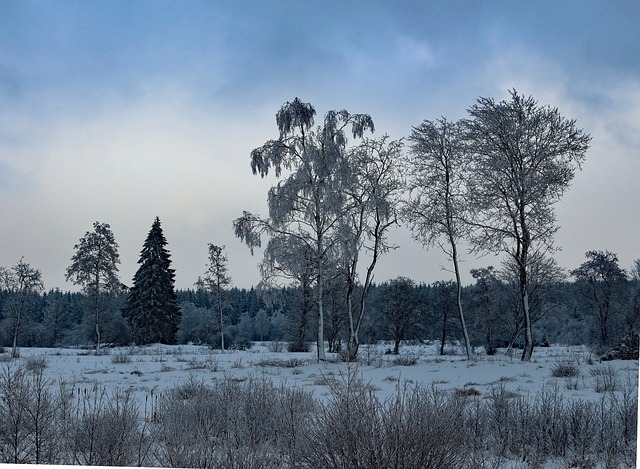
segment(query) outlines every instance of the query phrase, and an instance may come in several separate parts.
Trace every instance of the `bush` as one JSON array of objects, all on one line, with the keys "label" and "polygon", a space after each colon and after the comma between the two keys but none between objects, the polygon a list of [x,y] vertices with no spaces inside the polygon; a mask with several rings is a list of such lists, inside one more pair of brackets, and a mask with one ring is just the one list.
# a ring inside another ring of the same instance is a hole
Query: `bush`
[{"label": "bush", "polygon": [[209,385],[192,379],[184,385],[174,388],[160,403],[156,413],[156,437],[155,454],[160,465],[175,467],[200,467],[205,461],[213,467],[282,467],[290,454],[294,454],[301,434],[308,424],[309,417],[314,408],[314,403],[310,393],[297,389],[275,387],[270,381],[252,379],[242,382],[227,378]]},{"label": "bush", "polygon": [[551,374],[552,377],[568,378],[569,377],[577,377],[580,375],[580,371],[579,367],[575,364],[571,362],[559,362],[561,363],[556,363],[552,369]]},{"label": "bush", "polygon": [[26,359],[24,366],[26,370],[30,372],[41,372],[46,368],[47,364],[45,357],[30,357]]},{"label": "bush", "polygon": [[292,353],[306,353],[310,351],[310,346],[309,342],[303,341],[290,341],[287,346],[287,350]]},{"label": "bush", "polygon": [[460,424],[465,402],[434,388],[417,387],[400,390],[395,397],[386,402],[381,402],[351,374],[346,381],[340,382],[331,387],[331,400],[316,413],[298,457],[300,468],[340,468],[344,467],[359,468],[411,467],[430,468],[469,468],[468,454]]},{"label": "bush", "polygon": [[111,361],[114,364],[126,364],[131,362],[131,358],[130,353],[126,352],[117,352],[112,356]]},{"label": "bush", "polygon": [[131,392],[118,390],[110,394],[96,386],[90,391],[80,395],[70,421],[69,427],[65,433],[67,449],[70,455],[70,463],[85,465],[118,466],[138,466],[144,464],[147,451],[141,451],[149,445],[149,436],[141,425],[141,420],[138,407],[134,401]]},{"label": "bush", "polygon": [[279,359],[275,358],[271,359],[264,358],[255,364],[258,366],[265,367],[293,368],[305,365],[306,363],[305,361],[293,358],[286,360]]},{"label": "bush", "polygon": [[[208,384],[193,374],[183,383],[161,394],[142,413],[130,392],[119,390],[109,393],[99,386],[82,389],[61,385],[58,393],[51,391],[53,383],[43,378],[43,368],[28,369],[14,364],[0,364],[0,463],[20,463],[182,467],[315,468],[380,468],[547,467],[633,467],[637,444],[638,397],[635,382],[617,382],[619,392],[606,392],[595,402],[564,398],[557,385],[544,387],[536,396],[523,396],[507,391],[502,383],[480,396],[475,389],[467,387],[449,392],[434,387],[399,385],[396,394],[383,402],[376,397],[375,389],[357,376],[357,367],[337,379],[324,377],[330,396],[320,404],[307,389],[274,385],[269,379],[245,378],[242,382],[227,375]],[[594,378],[615,375],[616,370],[602,365],[592,371]]]},{"label": "bush", "polygon": [[393,360],[393,364],[399,366],[411,366],[416,365],[418,361],[418,357],[413,355],[399,355]]},{"label": "bush", "polygon": [[616,369],[610,365],[605,366],[596,366],[590,369],[591,376],[596,378],[595,391],[599,393],[617,391],[619,387],[619,383]]},{"label": "bush", "polygon": [[268,350],[271,352],[277,353],[281,353],[284,349],[283,344],[282,342],[278,340],[273,340],[275,341],[270,342],[268,346]]}]

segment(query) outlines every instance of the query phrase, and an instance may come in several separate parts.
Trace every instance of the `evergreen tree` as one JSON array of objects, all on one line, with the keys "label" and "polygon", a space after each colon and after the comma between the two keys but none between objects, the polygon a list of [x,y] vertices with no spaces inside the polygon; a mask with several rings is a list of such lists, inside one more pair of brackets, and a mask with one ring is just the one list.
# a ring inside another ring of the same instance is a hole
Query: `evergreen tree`
[{"label": "evergreen tree", "polygon": [[157,342],[171,344],[176,342],[176,334],[181,317],[181,313],[174,288],[175,270],[170,268],[171,261],[169,252],[165,247],[167,242],[163,234],[159,218],[157,216],[144,243],[139,262],[140,266],[133,279],[133,286],[130,291],[123,313],[130,323],[138,344],[144,344]]}]

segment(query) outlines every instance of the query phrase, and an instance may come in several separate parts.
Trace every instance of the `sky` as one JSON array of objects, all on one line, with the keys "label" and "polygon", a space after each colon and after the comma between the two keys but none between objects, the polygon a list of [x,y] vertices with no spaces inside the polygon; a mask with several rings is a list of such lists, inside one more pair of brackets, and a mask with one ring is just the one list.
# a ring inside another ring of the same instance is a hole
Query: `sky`
[{"label": "sky", "polygon": [[[556,236],[558,264],[570,270],[584,261],[588,249],[617,252],[622,267],[628,269],[640,255],[638,248],[640,177],[640,6],[638,0],[442,1],[365,2],[277,0],[271,1],[56,1],[0,0],[0,266],[12,266],[21,258],[42,271],[45,288],[75,289],[64,278],[76,245],[96,220],[110,225],[119,245],[121,281],[129,285],[138,266],[139,252],[156,216],[160,217],[179,288],[189,288],[206,269],[208,243],[226,246],[233,285],[248,288],[260,280],[257,266],[262,253],[253,255],[233,234],[231,222],[245,211],[267,215],[266,195],[277,178],[253,176],[249,162],[250,151],[278,135],[274,116],[282,104],[297,97],[314,105],[319,117],[331,109],[371,114],[378,136],[405,137],[425,119],[461,119],[479,96],[508,100],[510,88],[555,108],[593,137],[586,161],[555,210],[560,228]],[[424,250],[402,226],[389,235],[398,248],[381,259],[376,270],[377,283],[402,275],[426,283],[452,278],[446,257],[437,249]],[[468,269],[491,264],[499,267],[500,258],[463,256],[464,281],[471,282]]]}]

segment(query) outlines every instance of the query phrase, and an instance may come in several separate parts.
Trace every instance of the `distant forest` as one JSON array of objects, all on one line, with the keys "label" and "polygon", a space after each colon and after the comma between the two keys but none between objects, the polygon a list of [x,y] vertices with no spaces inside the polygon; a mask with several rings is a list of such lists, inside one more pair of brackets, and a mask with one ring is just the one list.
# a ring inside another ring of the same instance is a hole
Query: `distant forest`
[{"label": "distant forest", "polygon": [[[591,285],[587,280],[565,281],[543,284],[532,295],[534,340],[537,347],[551,343],[592,345],[596,354],[616,345],[630,332],[638,329],[640,314],[640,283],[637,267],[632,274],[618,278],[609,286],[602,279]],[[402,341],[440,341],[442,354],[451,354],[463,336],[456,312],[456,283],[442,281],[431,284],[416,284],[408,278],[400,277],[372,287],[361,333],[363,344],[389,340],[389,351],[397,353]],[[256,341],[279,341],[284,349],[305,351],[313,341],[317,320],[316,304],[308,298],[310,293],[298,287],[229,289],[224,298],[225,342],[228,348],[248,348]],[[496,347],[522,347],[522,327],[517,284],[501,278],[502,273],[491,268],[472,270],[476,284],[464,287],[462,300],[465,305],[470,339],[477,353],[495,353]],[[90,298],[86,293],[63,292],[57,289],[38,294],[32,292],[27,300],[28,308],[22,319],[18,341],[20,347],[38,347],[93,346],[95,342],[95,323]],[[219,348],[221,343],[214,295],[202,290],[176,290],[181,316],[176,336],[178,344],[194,343]],[[125,346],[136,342],[130,325],[122,314],[128,293],[103,295],[104,310],[99,318],[103,344]],[[325,298],[325,332],[329,352],[341,352],[348,333],[347,318],[342,288],[329,288]],[[10,313],[17,294],[0,290],[0,346],[11,346],[15,319]]]}]

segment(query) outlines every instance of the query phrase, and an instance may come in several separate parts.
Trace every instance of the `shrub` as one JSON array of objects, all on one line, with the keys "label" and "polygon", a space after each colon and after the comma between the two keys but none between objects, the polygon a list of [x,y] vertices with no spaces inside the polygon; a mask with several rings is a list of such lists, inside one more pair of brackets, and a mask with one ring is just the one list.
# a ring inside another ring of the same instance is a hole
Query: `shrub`
[{"label": "shrub", "polygon": [[90,391],[80,395],[71,418],[72,419],[66,433],[66,445],[70,455],[70,463],[84,465],[135,466],[144,464],[148,452],[149,436],[140,425],[141,421],[139,410],[133,399],[131,392],[118,390],[110,394],[96,386]]},{"label": "shrub", "polygon": [[131,362],[131,357],[129,353],[127,352],[118,352],[111,356],[111,362],[114,364],[126,364]]},{"label": "shrub", "polygon": [[198,467],[206,463],[213,467],[281,467],[286,459],[295,454],[301,434],[307,426],[309,417],[315,406],[310,393],[299,389],[275,387],[270,381],[250,379],[241,383],[226,377],[209,385],[193,380],[168,392],[167,397],[160,402],[157,413],[155,454],[160,465],[175,467]]},{"label": "shrub", "polygon": [[297,459],[301,468],[339,468],[343,467],[362,468],[403,467],[438,468],[468,468],[468,454],[459,422],[464,407],[462,401],[434,388],[418,387],[400,390],[395,397],[386,402],[381,402],[352,377],[331,389],[331,398],[315,415]]},{"label": "shrub", "polygon": [[26,359],[24,366],[26,370],[32,372],[40,372],[46,368],[47,364],[45,357],[30,357]]},{"label": "shrub", "polygon": [[619,383],[616,369],[609,364],[606,366],[597,366],[590,369],[590,373],[593,378],[594,376],[596,380],[595,387],[595,391],[599,393],[616,391],[619,387]]},{"label": "shrub", "polygon": [[275,341],[270,342],[268,346],[268,350],[271,352],[277,353],[281,353],[284,349],[283,343],[282,342],[278,340],[273,340]]},{"label": "shrub", "polygon": [[567,378],[572,377],[577,377],[580,375],[580,371],[579,367],[575,364],[571,362],[566,361],[564,362],[560,362],[555,364],[551,371],[551,377]]},{"label": "shrub", "polygon": [[411,366],[415,365],[418,361],[418,357],[413,355],[399,355],[393,360],[393,364],[395,365],[402,366]]},{"label": "shrub", "polygon": [[306,353],[310,351],[310,346],[309,342],[301,341],[291,341],[293,342],[289,342],[287,346],[287,350],[292,353]]},{"label": "shrub", "polygon": [[301,366],[303,366],[306,362],[303,360],[292,358],[287,360],[277,359],[270,359],[264,358],[255,364],[258,366],[265,367],[295,368]]}]

